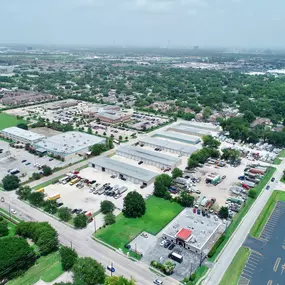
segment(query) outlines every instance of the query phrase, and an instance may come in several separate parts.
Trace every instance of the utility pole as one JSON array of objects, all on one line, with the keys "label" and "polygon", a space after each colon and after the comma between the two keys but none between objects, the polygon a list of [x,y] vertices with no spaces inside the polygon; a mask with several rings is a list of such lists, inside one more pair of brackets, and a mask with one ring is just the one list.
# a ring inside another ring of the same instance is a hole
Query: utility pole
[{"label": "utility pole", "polygon": [[71,239],[70,244],[71,249],[72,249],[73,245],[72,241]]},{"label": "utility pole", "polygon": [[11,214],[11,208],[9,203],[9,211],[10,221],[12,219]]},{"label": "utility pole", "polygon": [[111,262],[111,278],[113,273],[113,271],[112,273],[113,267],[113,262]]}]

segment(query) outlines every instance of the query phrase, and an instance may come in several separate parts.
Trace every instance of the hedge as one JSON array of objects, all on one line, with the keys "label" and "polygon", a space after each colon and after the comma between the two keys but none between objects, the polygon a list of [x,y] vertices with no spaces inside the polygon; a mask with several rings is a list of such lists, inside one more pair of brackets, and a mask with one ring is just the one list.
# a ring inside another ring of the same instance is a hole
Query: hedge
[{"label": "hedge", "polygon": [[211,249],[208,254],[208,257],[212,257],[215,253],[217,249],[225,239],[225,235],[224,234],[220,236],[220,237]]}]

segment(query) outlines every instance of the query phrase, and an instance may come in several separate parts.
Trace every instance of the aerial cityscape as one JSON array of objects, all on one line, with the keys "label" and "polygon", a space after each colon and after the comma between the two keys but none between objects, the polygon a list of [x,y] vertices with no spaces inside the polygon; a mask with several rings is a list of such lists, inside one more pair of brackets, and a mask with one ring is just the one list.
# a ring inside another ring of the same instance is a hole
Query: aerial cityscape
[{"label": "aerial cityscape", "polygon": [[[285,176],[285,43],[280,39],[267,45],[272,36],[266,28],[256,27],[256,35],[249,40],[252,30],[246,30],[243,22],[239,28],[235,15],[245,7],[242,0],[232,2],[219,9],[207,1],[143,1],[123,0],[120,6],[112,0],[101,1],[66,1],[40,4],[33,0],[25,5],[17,0],[3,2],[0,6],[5,13],[0,21],[1,26],[14,11],[21,16],[3,30],[0,43],[0,284],[15,285],[143,285],[151,284],[218,285],[285,285]],[[184,38],[182,24],[198,23],[197,15],[210,20],[210,8],[221,16],[211,27],[197,27],[190,40]],[[232,30],[224,24],[223,31],[229,33],[228,41],[215,29],[227,20],[232,15]],[[94,42],[90,38],[90,26],[83,27],[88,23],[101,25],[100,31],[94,26]],[[268,26],[282,25],[283,18],[268,19]],[[54,11],[54,22],[46,26],[48,11]],[[122,15],[122,21],[116,27],[116,16],[110,6]],[[68,15],[78,15],[78,26],[71,22]],[[167,20],[172,15],[173,26],[181,31],[170,29]],[[39,26],[31,23],[29,19],[39,20]],[[67,14],[62,16],[58,10],[64,8]],[[248,22],[249,14],[245,13],[243,21]],[[261,14],[270,8],[264,4]],[[260,15],[256,17],[256,23],[261,22]],[[126,22],[133,19],[133,26]],[[248,12],[254,8],[248,4]],[[108,13],[109,23],[104,18]],[[234,35],[240,38],[240,45]]]}]

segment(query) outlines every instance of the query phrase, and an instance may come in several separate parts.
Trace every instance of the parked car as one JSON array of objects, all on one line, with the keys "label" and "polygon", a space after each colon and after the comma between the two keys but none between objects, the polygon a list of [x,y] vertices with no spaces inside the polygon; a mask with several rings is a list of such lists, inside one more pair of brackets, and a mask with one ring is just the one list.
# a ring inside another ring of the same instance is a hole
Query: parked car
[{"label": "parked car", "polygon": [[32,163],[29,162],[24,165],[28,166]]},{"label": "parked car", "polygon": [[197,213],[199,216],[201,212],[200,209],[197,209]]},{"label": "parked car", "polygon": [[73,214],[77,213],[78,209],[76,209],[76,208],[72,210],[71,213]]},{"label": "parked car", "polygon": [[61,207],[63,204],[64,203],[61,202],[57,203],[57,207]]},{"label": "parked car", "polygon": [[12,214],[17,214],[16,210],[12,209],[10,210]]},{"label": "parked car", "polygon": [[274,182],[275,180],[274,176],[271,180],[271,182]]},{"label": "parked car", "polygon": [[196,213],[196,208],[193,208],[193,213]]},{"label": "parked car", "polygon": [[160,246],[164,246],[167,241],[166,240],[162,240],[160,243]]},{"label": "parked car", "polygon": [[161,280],[157,279],[156,278],[153,282],[153,283],[158,285],[162,285],[163,283]]},{"label": "parked car", "polygon": [[171,243],[172,242],[167,240],[164,245],[164,248],[167,248]]},{"label": "parked car", "polygon": [[24,163],[28,160],[23,160],[20,162]]},{"label": "parked car", "polygon": [[139,161],[138,164],[139,165],[143,164],[143,161]]},{"label": "parked car", "polygon": [[168,250],[174,250],[172,249],[176,246],[175,245],[173,242],[168,248]]},{"label": "parked car", "polygon": [[266,187],[266,190],[269,190],[270,188],[270,186],[268,184]]}]

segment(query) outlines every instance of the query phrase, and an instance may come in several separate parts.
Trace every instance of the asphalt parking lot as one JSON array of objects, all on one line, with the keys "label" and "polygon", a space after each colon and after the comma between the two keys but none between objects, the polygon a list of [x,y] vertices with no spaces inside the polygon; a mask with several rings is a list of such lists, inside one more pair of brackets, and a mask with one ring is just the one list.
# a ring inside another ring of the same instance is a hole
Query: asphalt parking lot
[{"label": "asphalt parking lot", "polygon": [[[57,167],[61,167],[66,166],[69,162],[63,162],[53,159],[51,162],[49,157],[46,156],[42,157],[35,156],[24,149],[18,149],[10,147],[8,143],[0,140],[0,149],[3,149],[3,153],[10,150],[11,154],[7,157],[0,157],[0,181],[8,174],[8,170],[17,168],[21,171],[18,175],[22,181],[26,181],[34,172],[39,172],[38,168],[33,165],[35,164],[46,165],[52,168]],[[20,176],[26,174],[23,178]]]},{"label": "asphalt parking lot", "polygon": [[284,232],[285,224],[285,202],[277,202],[276,206],[263,230],[261,234],[261,239],[256,239],[249,237],[245,240],[244,246],[249,247],[252,251],[242,273],[239,283],[239,285],[245,284],[256,285],[260,285],[264,284],[271,285],[281,285],[285,284],[285,236]]}]

